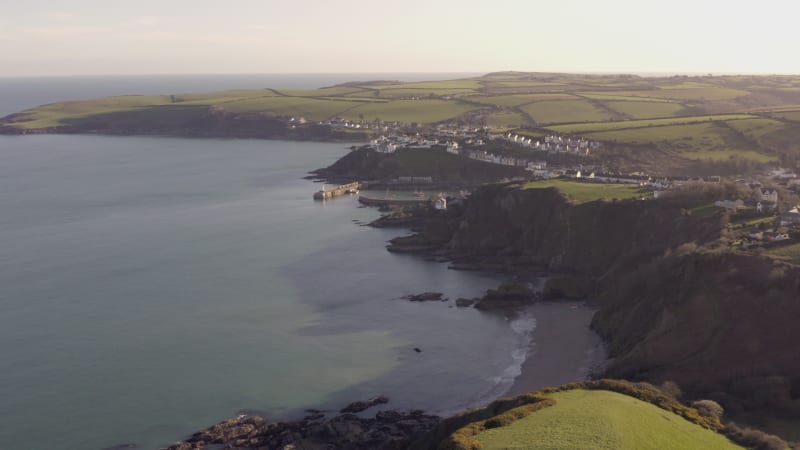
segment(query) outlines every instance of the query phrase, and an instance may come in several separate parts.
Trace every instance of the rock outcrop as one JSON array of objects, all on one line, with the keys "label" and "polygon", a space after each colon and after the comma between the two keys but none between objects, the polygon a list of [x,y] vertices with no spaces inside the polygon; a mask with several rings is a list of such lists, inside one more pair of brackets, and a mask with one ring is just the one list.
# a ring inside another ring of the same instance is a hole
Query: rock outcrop
[{"label": "rock outcrop", "polygon": [[427,415],[420,411],[403,412],[388,410],[379,412],[372,418],[362,418],[354,414],[343,414],[326,421],[319,419],[311,420],[307,418],[299,421],[271,423],[260,417],[248,417],[242,416],[224,421],[192,435],[189,439],[171,446],[166,450],[196,450],[216,446],[227,450],[240,449],[279,450],[293,449],[314,450],[327,450],[332,448],[344,450],[373,450],[388,449],[397,450],[407,448],[411,442],[428,433],[438,425],[441,419],[437,416]]}]

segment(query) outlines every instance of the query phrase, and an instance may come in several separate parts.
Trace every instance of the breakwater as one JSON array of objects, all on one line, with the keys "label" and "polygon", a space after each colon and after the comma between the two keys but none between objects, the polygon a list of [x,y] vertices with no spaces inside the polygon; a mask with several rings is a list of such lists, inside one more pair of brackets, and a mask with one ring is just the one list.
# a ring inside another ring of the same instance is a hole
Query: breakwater
[{"label": "breakwater", "polygon": [[323,189],[314,193],[313,198],[316,200],[326,200],[335,197],[353,193],[358,193],[360,187],[360,183],[356,182],[340,185],[333,188],[327,189],[323,188]]}]

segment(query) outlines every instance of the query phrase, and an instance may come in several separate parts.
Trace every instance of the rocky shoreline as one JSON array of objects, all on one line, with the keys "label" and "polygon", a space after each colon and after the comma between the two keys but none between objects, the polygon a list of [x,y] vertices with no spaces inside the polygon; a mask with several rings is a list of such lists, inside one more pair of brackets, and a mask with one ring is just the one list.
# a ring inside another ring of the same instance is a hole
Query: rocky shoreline
[{"label": "rocky shoreline", "polygon": [[389,401],[384,396],[362,402],[355,402],[342,409],[341,414],[328,418],[324,411],[308,410],[308,415],[300,420],[271,422],[260,416],[243,415],[223,421],[196,433],[184,441],[169,446],[165,450],[196,450],[214,448],[229,450],[241,449],[284,450],[290,449],[317,450],[339,449],[346,450],[405,449],[412,442],[435,429],[443,419],[439,416],[429,415],[420,410],[408,411],[382,410],[371,417],[362,417],[354,413]]}]

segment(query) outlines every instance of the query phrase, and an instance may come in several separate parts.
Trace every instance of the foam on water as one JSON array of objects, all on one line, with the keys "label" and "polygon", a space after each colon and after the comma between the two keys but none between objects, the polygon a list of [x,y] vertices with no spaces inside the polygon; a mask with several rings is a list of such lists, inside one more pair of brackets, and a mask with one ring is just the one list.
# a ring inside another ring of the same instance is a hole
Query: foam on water
[{"label": "foam on water", "polygon": [[516,335],[516,347],[510,352],[511,358],[511,364],[505,368],[501,374],[491,378],[494,385],[489,395],[487,395],[487,403],[507,392],[512,386],[517,377],[521,375],[522,371],[522,367],[530,354],[533,343],[532,336],[537,324],[536,319],[528,312],[524,312],[509,321],[509,325]]}]

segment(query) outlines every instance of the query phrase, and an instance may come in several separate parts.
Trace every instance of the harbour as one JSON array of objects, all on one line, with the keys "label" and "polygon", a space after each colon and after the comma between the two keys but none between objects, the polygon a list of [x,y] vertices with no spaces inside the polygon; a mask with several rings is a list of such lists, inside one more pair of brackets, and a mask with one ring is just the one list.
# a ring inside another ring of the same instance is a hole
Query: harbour
[{"label": "harbour", "polygon": [[326,189],[323,184],[323,189],[314,193],[313,198],[316,200],[325,200],[344,195],[351,194],[357,194],[359,191],[361,186],[359,182],[354,182],[346,184],[340,185],[330,189]]}]

